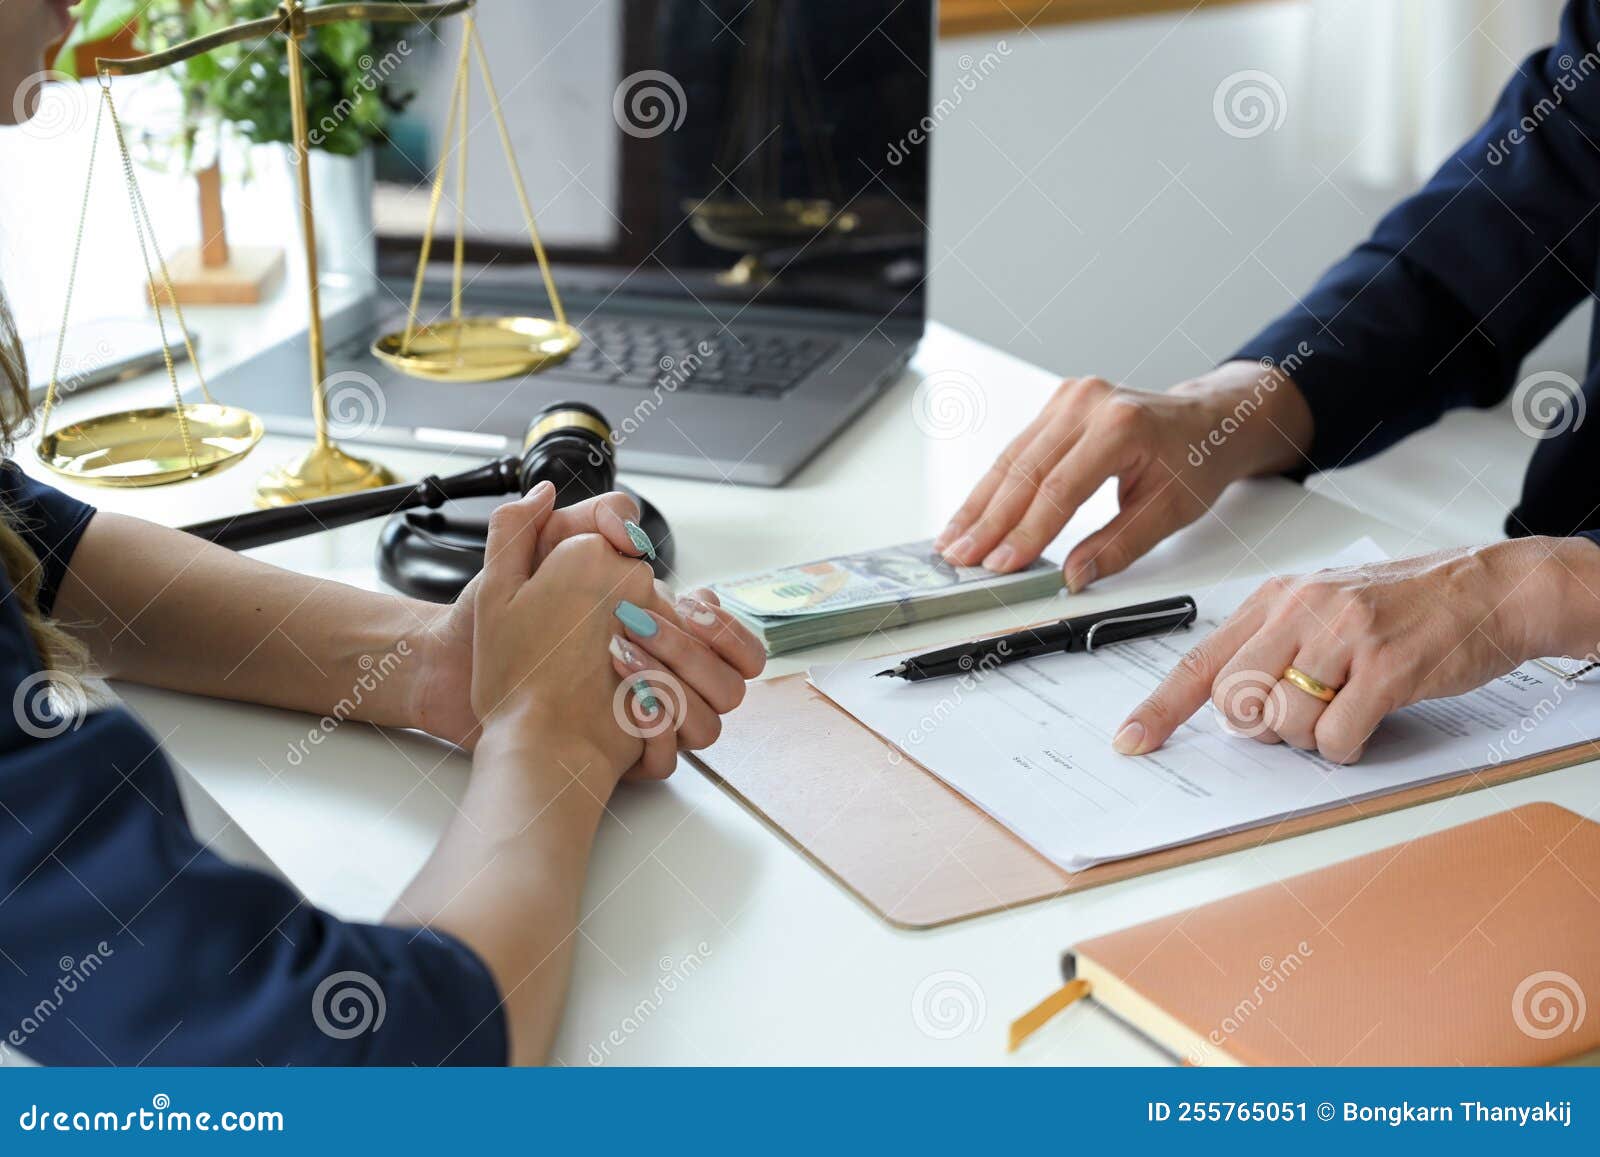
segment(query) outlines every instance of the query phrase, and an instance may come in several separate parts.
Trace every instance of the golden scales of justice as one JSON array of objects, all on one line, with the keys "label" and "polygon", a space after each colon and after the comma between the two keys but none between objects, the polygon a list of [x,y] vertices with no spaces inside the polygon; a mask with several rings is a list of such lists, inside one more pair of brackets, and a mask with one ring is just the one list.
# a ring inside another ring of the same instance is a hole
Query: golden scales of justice
[{"label": "golden scales of justice", "polygon": [[[857,214],[846,209],[834,161],[821,132],[820,88],[810,52],[795,26],[800,0],[754,0],[729,88],[738,98],[724,128],[716,168],[734,194],[686,199],[681,204],[697,237],[711,246],[743,254],[734,266],[716,277],[722,285],[762,287],[776,275],[766,267],[763,254],[775,249],[803,245],[824,236],[843,236],[855,232],[861,223]],[[784,196],[779,193],[787,134],[791,127],[810,181],[819,195]]]},{"label": "golden scales of justice", "polygon": [[[440,382],[476,382],[534,373],[566,358],[579,345],[580,335],[567,321],[537,228],[471,9],[476,0],[429,4],[356,2],[306,8],[302,0],[283,0],[275,15],[212,32],[152,54],[125,59],[96,59],[100,97],[62,319],[36,450],[43,465],[74,480],[99,486],[141,487],[196,478],[232,465],[259,443],[264,427],[253,413],[212,400],[151,225],[112,98],[110,77],[150,73],[235,42],[285,36],[299,206],[307,267],[311,396],[317,436],[309,451],[267,473],[256,485],[257,504],[274,506],[390,484],[395,478],[385,467],[344,452],[329,436],[324,383],[326,376],[314,218],[308,165],[309,151],[302,42],[315,27],[345,21],[427,22],[466,12],[443,143],[432,186],[426,223],[405,329],[376,338],[373,355],[408,376]],[[49,429],[58,396],[58,376],[90,193],[102,114],[110,114],[163,346],[174,405],[128,410]],[[470,54],[474,52],[554,317],[463,317],[461,307]],[[451,152],[455,152],[456,229],[449,319],[420,325],[416,317]],[[161,304],[163,296],[171,309],[205,400],[185,403],[179,388]]]}]

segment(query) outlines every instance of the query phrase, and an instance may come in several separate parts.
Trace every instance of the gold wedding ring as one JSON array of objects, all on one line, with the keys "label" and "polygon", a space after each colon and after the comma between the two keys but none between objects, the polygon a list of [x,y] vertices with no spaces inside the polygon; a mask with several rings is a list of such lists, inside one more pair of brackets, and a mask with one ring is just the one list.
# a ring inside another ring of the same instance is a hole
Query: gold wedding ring
[{"label": "gold wedding ring", "polygon": [[1290,665],[1281,677],[1291,683],[1304,692],[1326,703],[1333,701],[1337,692],[1336,688],[1330,687],[1295,667]]}]

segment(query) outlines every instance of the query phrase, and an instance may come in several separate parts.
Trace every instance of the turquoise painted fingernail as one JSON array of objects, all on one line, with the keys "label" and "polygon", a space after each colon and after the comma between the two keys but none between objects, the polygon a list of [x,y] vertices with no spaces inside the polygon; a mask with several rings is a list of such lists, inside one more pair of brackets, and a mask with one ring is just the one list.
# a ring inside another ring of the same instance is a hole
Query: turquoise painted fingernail
[{"label": "turquoise painted fingernail", "polygon": [[660,708],[660,703],[648,682],[642,678],[635,681],[633,685],[634,692],[640,704],[647,713],[654,715]]},{"label": "turquoise painted fingernail", "polygon": [[621,601],[615,611],[615,616],[628,629],[645,638],[653,637],[658,632],[658,626],[654,619],[643,609],[627,601]]},{"label": "turquoise painted fingernail", "polygon": [[624,519],[623,525],[628,536],[635,549],[639,550],[652,560],[656,559],[656,551],[652,540],[642,527],[630,520]]}]

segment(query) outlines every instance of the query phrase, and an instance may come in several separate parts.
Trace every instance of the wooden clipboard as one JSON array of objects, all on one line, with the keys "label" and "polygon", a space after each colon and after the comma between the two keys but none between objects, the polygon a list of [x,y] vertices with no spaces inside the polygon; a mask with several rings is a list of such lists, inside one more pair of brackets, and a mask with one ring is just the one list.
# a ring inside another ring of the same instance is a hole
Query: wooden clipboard
[{"label": "wooden clipboard", "polygon": [[751,684],[743,705],[728,717],[718,742],[693,758],[710,775],[778,829],[805,854],[891,924],[908,929],[926,929],[1177,866],[1583,762],[1600,753],[1588,742],[1277,823],[1070,873],[1059,868],[894,746],[865,727],[810,685],[803,672]]}]

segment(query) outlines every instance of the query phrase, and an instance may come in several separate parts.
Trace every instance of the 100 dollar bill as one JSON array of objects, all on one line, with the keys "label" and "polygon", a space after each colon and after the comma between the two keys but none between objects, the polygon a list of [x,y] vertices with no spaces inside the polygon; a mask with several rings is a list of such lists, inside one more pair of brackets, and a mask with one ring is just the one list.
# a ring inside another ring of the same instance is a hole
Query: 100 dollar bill
[{"label": "100 dollar bill", "polygon": [[1002,576],[978,567],[958,567],[947,562],[934,551],[931,541],[926,540],[749,575],[712,585],[724,605],[745,620],[761,637],[770,655],[1001,603],[1009,604],[1054,594],[1063,583],[1057,564],[1043,559],[1020,571]]},{"label": "100 dollar bill", "polygon": [[1057,573],[1056,565],[1041,559],[1015,574],[999,575],[980,567],[951,565],[934,550],[930,539],[768,571],[717,583],[713,588],[725,604],[746,614],[763,617],[813,615],[925,597],[934,599],[960,591],[1012,585],[1036,575]]}]

